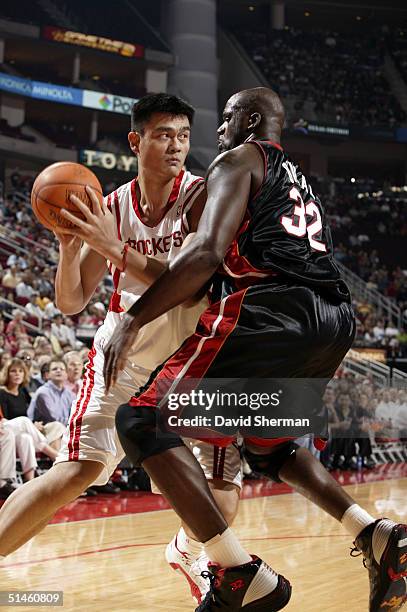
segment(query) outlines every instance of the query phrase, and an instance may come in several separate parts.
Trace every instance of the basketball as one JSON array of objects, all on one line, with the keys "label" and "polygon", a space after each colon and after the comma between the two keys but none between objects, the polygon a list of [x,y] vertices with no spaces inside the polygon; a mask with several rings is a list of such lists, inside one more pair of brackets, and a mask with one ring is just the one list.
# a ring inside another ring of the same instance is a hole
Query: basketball
[{"label": "basketball", "polygon": [[71,201],[70,196],[75,195],[92,210],[92,202],[85,189],[86,184],[93,188],[101,204],[103,199],[102,188],[99,181],[93,172],[81,164],[70,162],[57,162],[45,168],[37,177],[33,185],[31,196],[32,209],[39,222],[48,229],[53,230],[60,228],[69,229],[75,226],[60,214],[60,209],[65,208],[78,218],[83,219],[83,215]]}]

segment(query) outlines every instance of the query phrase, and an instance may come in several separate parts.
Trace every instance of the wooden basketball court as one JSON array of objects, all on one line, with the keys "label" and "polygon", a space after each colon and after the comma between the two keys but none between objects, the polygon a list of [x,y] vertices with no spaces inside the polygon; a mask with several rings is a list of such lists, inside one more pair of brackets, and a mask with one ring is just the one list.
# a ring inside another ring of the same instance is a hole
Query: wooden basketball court
[{"label": "wooden basketball court", "polygon": [[[38,536],[4,561],[0,571],[0,590],[64,590],[64,611],[85,611],[187,612],[195,609],[186,582],[168,567],[164,559],[164,549],[177,529],[177,519],[172,510],[139,511],[135,514],[125,514],[131,510],[130,500],[121,494],[120,499],[98,499],[99,518],[75,520],[75,512],[70,516],[68,507],[59,517],[60,522],[50,525]],[[367,612],[368,580],[361,558],[350,558],[351,539],[338,523],[297,494],[290,493],[274,494],[272,485],[254,481],[245,488],[245,495],[251,497],[242,501],[235,529],[248,550],[256,553],[292,581],[293,597],[286,609],[298,612]],[[405,465],[386,473],[383,480],[377,480],[372,473],[341,476],[346,480],[360,483],[347,485],[347,490],[374,516],[386,516],[400,522],[407,522],[407,474]],[[75,502],[80,510],[79,516],[86,516],[86,510],[92,508],[91,500],[82,499]],[[143,499],[153,504],[158,502],[145,493]]]}]

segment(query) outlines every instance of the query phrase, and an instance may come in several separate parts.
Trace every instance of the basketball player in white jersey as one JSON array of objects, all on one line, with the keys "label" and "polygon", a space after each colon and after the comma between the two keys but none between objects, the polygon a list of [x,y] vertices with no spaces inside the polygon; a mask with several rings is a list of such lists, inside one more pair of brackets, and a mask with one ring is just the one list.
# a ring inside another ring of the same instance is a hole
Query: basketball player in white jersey
[{"label": "basketball player in white jersey", "polygon": [[[11,553],[44,527],[59,507],[73,500],[92,484],[104,484],[124,455],[115,431],[115,413],[118,406],[129,399],[148,379],[153,371],[179,347],[187,336],[193,332],[206,303],[203,299],[188,307],[180,306],[151,323],[132,348],[126,367],[114,389],[106,395],[103,377],[103,348],[109,340],[123,312],[127,311],[147,288],[164,270],[168,261],[179,252],[187,235],[196,229],[206,198],[203,180],[182,169],[189,150],[189,136],[194,110],[176,96],[157,94],[145,97],[134,106],[129,141],[131,149],[138,156],[139,174],[137,178],[120,187],[106,198],[101,209],[92,190],[87,193],[93,201],[93,214],[73,195],[73,202],[84,212],[85,220],[80,222],[66,211],[62,213],[78,227],[70,233],[58,233],[60,256],[55,284],[57,305],[64,314],[74,314],[84,309],[109,268],[115,288],[105,321],[96,333],[81,388],[73,405],[63,444],[55,465],[45,474],[20,488],[7,501],[0,511],[0,557]],[[237,448],[230,447],[226,458],[222,449],[215,464],[213,445],[200,444],[196,449],[207,478],[214,481],[215,494],[229,521],[233,520],[241,483],[240,458]],[[167,559],[174,568],[189,572],[191,564],[179,550],[187,546],[188,537],[182,529],[169,548]],[[200,576],[201,568],[197,567],[197,578],[191,584],[191,590],[198,601],[207,584]]]}]

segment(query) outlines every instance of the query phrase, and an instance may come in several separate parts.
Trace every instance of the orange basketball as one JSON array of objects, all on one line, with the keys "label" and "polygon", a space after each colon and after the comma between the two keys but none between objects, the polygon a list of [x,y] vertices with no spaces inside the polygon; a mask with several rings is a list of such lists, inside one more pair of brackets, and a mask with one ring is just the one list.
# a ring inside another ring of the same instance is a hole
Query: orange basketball
[{"label": "orange basketball", "polygon": [[92,210],[92,202],[85,190],[85,186],[89,185],[95,192],[101,205],[103,200],[102,188],[99,181],[93,172],[83,165],[71,162],[58,162],[47,167],[38,175],[34,183],[31,194],[31,202],[34,214],[43,226],[54,231],[60,228],[71,228],[75,226],[60,214],[60,209],[65,208],[78,218],[83,219],[83,215],[69,199],[71,193],[75,195]]}]

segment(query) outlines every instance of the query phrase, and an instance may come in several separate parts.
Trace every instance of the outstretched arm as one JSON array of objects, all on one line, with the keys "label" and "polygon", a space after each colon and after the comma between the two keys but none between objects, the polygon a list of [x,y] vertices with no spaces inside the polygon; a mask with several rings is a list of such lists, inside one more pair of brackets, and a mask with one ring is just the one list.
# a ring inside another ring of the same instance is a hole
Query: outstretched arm
[{"label": "outstretched arm", "polygon": [[115,383],[118,373],[123,368],[129,351],[140,328],[157,317],[194,296],[210,278],[222,260],[238,229],[244,216],[251,188],[253,157],[242,147],[219,156],[209,168],[207,176],[207,202],[196,232],[189,245],[184,248],[170,264],[168,268],[132,307],[124,317],[105,350],[105,363],[104,374],[107,388]]},{"label": "outstretched arm", "polygon": [[133,306],[128,312],[135,320],[135,325],[139,328],[160,315],[190,298],[208,281],[222,260],[240,225],[245,212],[250,192],[251,174],[249,166],[242,167],[242,155],[240,151],[231,151],[218,158],[208,170],[207,181],[208,199],[195,235],[191,241],[169,265],[167,269]]}]

